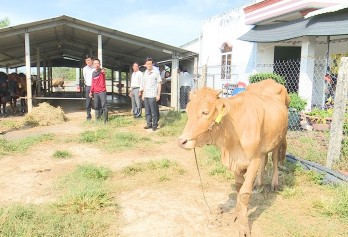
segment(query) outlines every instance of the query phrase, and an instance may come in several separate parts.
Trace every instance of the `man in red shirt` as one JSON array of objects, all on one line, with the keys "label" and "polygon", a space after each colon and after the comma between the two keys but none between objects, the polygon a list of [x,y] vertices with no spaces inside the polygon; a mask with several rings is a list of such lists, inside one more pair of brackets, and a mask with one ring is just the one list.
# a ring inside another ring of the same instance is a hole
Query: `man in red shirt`
[{"label": "man in red shirt", "polygon": [[99,117],[103,114],[104,118],[104,122],[105,124],[108,120],[107,101],[106,85],[105,78],[105,72],[101,69],[100,64],[100,60],[98,59],[94,59],[93,64],[93,68],[94,66],[95,70],[92,74],[92,81],[89,95],[92,99],[94,93],[95,109],[95,116],[98,121]]}]

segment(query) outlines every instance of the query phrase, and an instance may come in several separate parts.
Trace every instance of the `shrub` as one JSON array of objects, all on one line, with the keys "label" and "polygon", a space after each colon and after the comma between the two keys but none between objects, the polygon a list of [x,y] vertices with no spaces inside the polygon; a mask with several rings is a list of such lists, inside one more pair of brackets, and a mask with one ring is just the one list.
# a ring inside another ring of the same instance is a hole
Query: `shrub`
[{"label": "shrub", "polygon": [[268,79],[272,79],[279,83],[280,84],[285,85],[285,81],[283,77],[277,74],[271,73],[257,73],[255,74],[250,76],[249,78],[249,82],[251,83],[255,83]]},{"label": "shrub", "polygon": [[290,93],[289,95],[290,99],[290,103],[289,107],[295,109],[297,110],[295,111],[300,111],[304,110],[307,104],[307,101],[303,99],[296,93]]}]

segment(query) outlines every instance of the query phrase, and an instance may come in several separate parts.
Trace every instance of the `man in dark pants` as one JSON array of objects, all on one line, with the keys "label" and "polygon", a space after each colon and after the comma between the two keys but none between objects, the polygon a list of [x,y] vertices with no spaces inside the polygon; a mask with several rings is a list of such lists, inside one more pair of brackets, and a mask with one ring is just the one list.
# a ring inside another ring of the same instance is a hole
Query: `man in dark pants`
[{"label": "man in dark pants", "polygon": [[104,117],[104,122],[105,124],[108,120],[107,101],[106,85],[105,80],[105,71],[103,71],[100,67],[100,60],[98,59],[94,59],[93,64],[95,70],[92,74],[92,82],[89,97],[92,98],[94,93],[95,111],[95,112],[96,119],[97,121],[100,117],[102,113]]},{"label": "man in dark pants", "polygon": [[86,66],[83,69],[83,75],[85,83],[86,89],[85,87],[86,97],[86,104],[87,120],[90,120],[91,118],[92,99],[89,95],[92,81],[92,74],[94,70],[93,65],[93,61],[91,57],[92,56],[87,55],[85,59]]},{"label": "man in dark pants", "polygon": [[145,67],[147,68],[143,76],[142,86],[140,90],[142,93],[142,98],[145,105],[145,109],[146,119],[147,125],[143,128],[148,129],[152,128],[153,131],[156,131],[158,127],[159,115],[159,108],[157,103],[160,99],[161,87],[161,78],[159,72],[153,68],[153,59],[149,57],[145,61]]}]

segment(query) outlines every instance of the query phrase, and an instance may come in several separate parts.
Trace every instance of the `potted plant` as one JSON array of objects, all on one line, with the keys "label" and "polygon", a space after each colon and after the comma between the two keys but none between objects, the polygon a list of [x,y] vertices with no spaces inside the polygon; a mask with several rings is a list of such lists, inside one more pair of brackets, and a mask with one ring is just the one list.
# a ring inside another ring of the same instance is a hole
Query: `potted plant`
[{"label": "potted plant", "polygon": [[326,131],[330,129],[330,125],[332,121],[333,109],[331,108],[325,110],[316,108],[315,107],[312,111],[305,113],[306,119],[308,124],[312,126],[314,130],[321,131]]},{"label": "potted plant", "polygon": [[307,101],[303,99],[296,93],[290,93],[289,95],[290,99],[289,110],[289,120],[288,118],[289,123],[289,125],[288,123],[289,128],[295,128],[295,129],[300,127],[300,112],[304,110],[307,104]]}]

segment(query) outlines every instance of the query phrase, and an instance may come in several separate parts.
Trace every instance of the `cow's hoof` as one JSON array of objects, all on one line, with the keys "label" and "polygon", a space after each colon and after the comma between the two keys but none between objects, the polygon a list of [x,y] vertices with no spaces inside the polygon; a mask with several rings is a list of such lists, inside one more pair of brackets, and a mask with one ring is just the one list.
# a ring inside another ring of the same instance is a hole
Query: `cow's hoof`
[{"label": "cow's hoof", "polygon": [[254,193],[259,193],[263,192],[264,188],[264,186],[255,186],[252,192],[252,193],[256,194]]},{"label": "cow's hoof", "polygon": [[239,237],[250,237],[251,235],[249,227],[246,225],[240,225],[239,228]]},{"label": "cow's hoof", "polygon": [[279,189],[279,185],[271,185],[271,191],[273,192],[277,192]]}]

